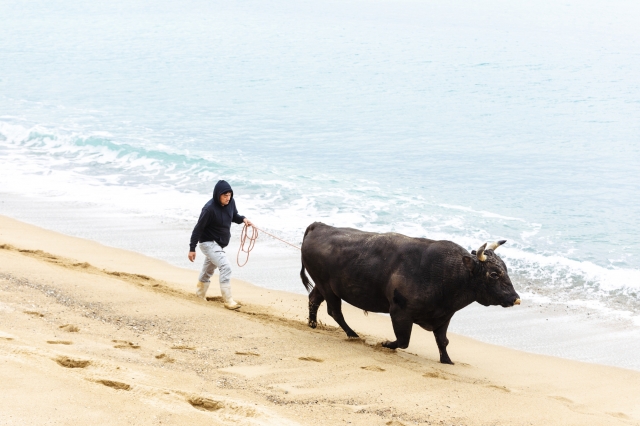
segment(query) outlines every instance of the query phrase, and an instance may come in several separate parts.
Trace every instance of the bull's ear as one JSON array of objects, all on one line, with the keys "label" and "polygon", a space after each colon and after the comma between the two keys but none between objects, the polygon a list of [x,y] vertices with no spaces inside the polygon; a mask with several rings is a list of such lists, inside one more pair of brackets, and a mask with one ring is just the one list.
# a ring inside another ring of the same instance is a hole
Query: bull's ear
[{"label": "bull's ear", "polygon": [[476,264],[476,259],[472,257],[467,255],[463,255],[463,263],[469,272],[473,272],[475,268]]}]

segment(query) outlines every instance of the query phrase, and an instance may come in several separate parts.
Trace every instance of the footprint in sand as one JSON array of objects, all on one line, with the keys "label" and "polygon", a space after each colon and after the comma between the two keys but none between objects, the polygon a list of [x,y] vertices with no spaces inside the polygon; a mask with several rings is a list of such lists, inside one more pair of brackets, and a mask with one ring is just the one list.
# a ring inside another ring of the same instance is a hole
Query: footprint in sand
[{"label": "footprint in sand", "polygon": [[91,364],[91,362],[87,360],[78,360],[67,357],[61,356],[55,359],[55,361],[60,365],[67,368],[85,368]]},{"label": "footprint in sand", "polygon": [[187,400],[194,408],[205,411],[216,411],[220,409],[224,408],[224,404],[222,402],[213,400],[208,398],[196,397],[192,397],[187,399]]},{"label": "footprint in sand", "polygon": [[435,378],[444,380],[448,380],[448,378],[444,375],[438,371],[431,371],[426,373],[425,374],[424,372],[423,377],[430,378]]},{"label": "footprint in sand", "polygon": [[195,350],[195,347],[188,346],[184,345],[175,345],[171,347],[171,349],[180,350]]},{"label": "footprint in sand", "polygon": [[549,395],[549,398],[551,398],[564,403],[573,404],[573,401],[570,399],[560,396]]},{"label": "footprint in sand", "polygon": [[623,419],[629,419],[629,415],[628,417],[625,413],[619,412],[607,412],[606,414],[616,418]]},{"label": "footprint in sand", "polygon": [[41,312],[31,311],[22,311],[26,314],[38,317],[44,317],[44,314],[40,313]]},{"label": "footprint in sand", "polygon": [[133,342],[121,340],[112,340],[113,343],[117,343],[114,347],[114,348],[123,349],[127,348],[128,349],[138,349],[141,347],[138,345],[133,343]]},{"label": "footprint in sand", "polygon": [[175,359],[163,353],[162,354],[156,355],[155,358],[163,361],[164,362],[171,363],[175,362]]},{"label": "footprint in sand", "polygon": [[72,345],[73,343],[74,342],[70,341],[54,340],[50,340],[46,342],[49,344],[57,344],[68,345]]},{"label": "footprint in sand", "polygon": [[383,372],[386,371],[386,370],[380,367],[373,365],[369,366],[365,366],[361,367],[361,369],[369,371],[379,372]]},{"label": "footprint in sand", "polygon": [[79,328],[77,326],[70,324],[65,324],[58,327],[61,329],[67,332],[79,332]]},{"label": "footprint in sand", "polygon": [[491,385],[487,385],[488,388],[499,390],[503,392],[510,393],[511,391],[507,388],[505,386]]},{"label": "footprint in sand", "polygon": [[120,390],[125,390],[127,391],[131,389],[131,386],[125,383],[109,380],[96,380],[96,382],[115,389]]},{"label": "footprint in sand", "polygon": [[221,296],[215,296],[213,297],[206,297],[206,300],[209,302],[222,302],[223,300]]},{"label": "footprint in sand", "polygon": [[297,359],[305,361],[318,362],[323,362],[323,360],[318,358],[312,357],[300,357]]},{"label": "footprint in sand", "polygon": [[260,354],[252,352],[246,352],[236,351],[235,353],[236,355],[251,356],[260,356]]}]

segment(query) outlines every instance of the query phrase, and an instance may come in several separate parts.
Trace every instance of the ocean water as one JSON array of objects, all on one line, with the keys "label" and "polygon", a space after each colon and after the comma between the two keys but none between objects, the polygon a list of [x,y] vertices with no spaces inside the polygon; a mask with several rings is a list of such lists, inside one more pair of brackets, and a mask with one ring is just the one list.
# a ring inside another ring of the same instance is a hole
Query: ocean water
[{"label": "ocean water", "polygon": [[[308,224],[315,221],[373,231],[452,240],[471,250],[490,240],[509,240],[499,251],[522,298],[566,334],[580,323],[635,343],[619,359],[607,351],[612,339],[592,338],[583,326],[585,345],[568,351],[557,338],[549,346],[541,334],[533,344],[500,332],[499,323],[512,320],[524,328],[536,321],[517,322],[516,311],[490,311],[495,325],[483,330],[473,321],[474,307],[452,329],[497,344],[640,369],[630,351],[640,347],[640,99],[640,32],[637,27],[640,4],[620,1],[379,1],[150,1],[101,3],[67,0],[47,2],[6,0],[0,5],[0,214],[123,248],[132,249],[187,267],[186,254],[190,232],[217,179],[227,179],[233,187],[239,210],[264,229],[298,245]],[[248,266],[233,273],[260,286],[300,292],[298,251],[261,236]],[[235,228],[228,256],[235,257],[239,228]],[[583,355],[594,341],[598,354]]]}]

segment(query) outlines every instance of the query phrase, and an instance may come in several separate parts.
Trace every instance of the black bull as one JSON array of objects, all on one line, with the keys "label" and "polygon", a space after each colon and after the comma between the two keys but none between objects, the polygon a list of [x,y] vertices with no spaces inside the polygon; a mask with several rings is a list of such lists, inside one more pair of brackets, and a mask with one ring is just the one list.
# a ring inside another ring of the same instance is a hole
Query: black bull
[{"label": "black bull", "polygon": [[[471,253],[453,242],[414,238],[394,233],[376,234],[349,228],[337,228],[316,222],[307,227],[302,246],[302,267],[300,276],[309,294],[309,326],[315,329],[317,310],[322,302],[326,300],[328,313],[352,339],[359,337],[345,322],[341,309],[341,300],[363,310],[390,314],[396,340],[382,344],[389,349],[408,348],[413,323],[429,331],[433,331],[440,354],[440,362],[453,364],[446,351],[448,340],[446,336],[448,325],[455,312],[476,301],[485,306],[494,305],[509,307],[521,302],[509,278],[506,265],[493,251],[506,241],[484,245]],[[310,283],[305,273],[306,269],[316,285]]]}]

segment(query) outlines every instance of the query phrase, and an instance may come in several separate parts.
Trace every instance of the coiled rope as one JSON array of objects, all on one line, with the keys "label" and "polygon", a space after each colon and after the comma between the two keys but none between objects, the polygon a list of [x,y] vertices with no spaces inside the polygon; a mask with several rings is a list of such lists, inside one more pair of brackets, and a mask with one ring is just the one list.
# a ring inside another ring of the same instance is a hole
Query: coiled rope
[{"label": "coiled rope", "polygon": [[[251,251],[254,247],[260,231],[269,236],[286,244],[299,250],[301,250],[301,248],[263,230],[258,228],[254,225],[250,226],[252,230],[249,236],[247,229],[248,227],[245,223],[241,233],[240,244],[237,256],[237,263],[239,267],[245,266],[248,262]],[[245,261],[241,265],[240,260],[240,253],[246,253],[246,257]],[[246,248],[244,247],[248,240],[248,245]]]}]

